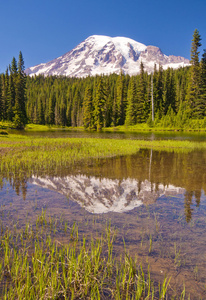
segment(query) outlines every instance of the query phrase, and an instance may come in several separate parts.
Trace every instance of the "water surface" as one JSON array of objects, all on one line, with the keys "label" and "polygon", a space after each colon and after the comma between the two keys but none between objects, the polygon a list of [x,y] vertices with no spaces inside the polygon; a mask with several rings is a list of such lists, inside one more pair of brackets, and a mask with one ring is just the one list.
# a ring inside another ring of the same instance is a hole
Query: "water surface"
[{"label": "water surface", "polygon": [[163,279],[165,275],[172,277],[171,284],[178,295],[182,289],[184,283],[187,292],[191,294],[191,299],[206,299],[206,245],[206,151],[194,151],[187,153],[180,153],[148,150],[142,149],[136,155],[99,160],[72,170],[68,169],[62,170],[60,174],[34,175],[30,179],[11,175],[10,180],[4,177],[0,194],[1,215],[2,221],[8,222],[13,217],[18,216],[19,221],[23,223],[27,217],[33,220],[45,209],[52,216],[63,216],[71,227],[74,221],[78,223],[81,234],[90,235],[102,231],[107,221],[116,228],[117,234],[114,251],[118,254],[125,251],[124,242],[132,257],[137,256],[140,262],[146,267],[149,263],[152,276],[157,280]]},{"label": "water surface", "polygon": [[62,137],[66,137],[71,138],[75,137],[82,138],[100,138],[123,139],[133,139],[154,140],[183,140],[196,141],[200,142],[202,141],[206,141],[206,132],[200,133],[202,132],[181,132],[177,131],[159,132],[143,132],[145,131],[137,132],[124,132],[112,131],[98,132],[82,130],[70,130],[58,129],[60,130],[40,131],[26,131],[10,130],[10,133],[21,134],[30,136],[34,136],[57,137],[55,138]]}]

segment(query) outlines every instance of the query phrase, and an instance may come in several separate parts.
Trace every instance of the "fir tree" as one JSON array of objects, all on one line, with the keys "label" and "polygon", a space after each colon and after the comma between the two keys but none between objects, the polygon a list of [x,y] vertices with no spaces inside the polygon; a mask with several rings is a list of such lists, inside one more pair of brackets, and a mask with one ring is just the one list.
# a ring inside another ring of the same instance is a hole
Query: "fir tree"
[{"label": "fir tree", "polygon": [[8,96],[8,105],[7,118],[9,121],[13,121],[14,114],[15,98],[15,89],[14,78],[12,74],[10,74],[9,79]]},{"label": "fir tree", "polygon": [[201,41],[200,35],[198,30],[196,28],[193,35],[193,36],[191,48],[191,63],[190,76],[187,94],[187,99],[188,107],[191,116],[198,116],[199,114],[198,109],[198,105],[195,105],[198,103],[200,95],[199,91],[200,83],[200,72],[199,57],[199,53],[198,49],[201,45],[200,41]]},{"label": "fir tree", "polygon": [[136,122],[141,123],[145,121],[146,121],[145,116],[144,110],[145,102],[145,94],[146,88],[145,90],[144,73],[144,67],[142,62],[141,61],[140,67],[140,71],[139,82],[137,86],[137,107]]},{"label": "fir tree", "polygon": [[136,119],[137,112],[136,114],[137,108],[137,96],[136,87],[135,78],[131,76],[128,88],[127,101],[127,107],[126,112],[125,125],[132,125],[136,124],[137,118]]},{"label": "fir tree", "polygon": [[74,127],[78,126],[78,112],[80,107],[79,103],[80,99],[80,93],[79,88],[76,87],[72,103],[71,120],[72,126]]},{"label": "fir tree", "polygon": [[155,104],[154,105],[157,112],[158,110],[161,116],[163,112],[163,68],[160,64],[159,66],[159,69],[157,73],[156,86],[153,88],[156,88],[155,98],[154,100]]},{"label": "fir tree", "polygon": [[47,124],[51,125],[54,124],[55,120],[55,100],[53,96],[52,95],[49,99],[48,108],[48,115]]},{"label": "fir tree", "polygon": [[200,68],[200,97],[198,102],[196,106],[197,106],[196,113],[197,111],[197,117],[200,118],[204,118],[206,115],[206,50],[204,49],[201,61]]},{"label": "fir tree", "polygon": [[121,73],[118,77],[116,84],[116,102],[115,100],[116,107],[115,111],[116,115],[116,125],[123,125],[125,120],[125,110],[126,106],[125,93],[125,89],[124,76],[122,72]]},{"label": "fir tree", "polygon": [[166,115],[169,108],[170,106],[174,112],[176,110],[175,105],[175,96],[176,98],[175,91],[175,85],[173,71],[172,69],[168,68],[165,73],[164,83],[163,96],[163,109],[164,115]]},{"label": "fir tree", "polygon": [[93,116],[93,110],[92,95],[90,86],[88,85],[85,90],[84,100],[83,101],[83,124],[85,128],[87,128],[91,129],[93,126],[93,121],[94,123]]},{"label": "fir tree", "polygon": [[24,127],[27,121],[26,110],[25,104],[26,100],[26,94],[25,96],[26,88],[26,76],[24,72],[24,70],[25,70],[23,57],[21,52],[21,50],[19,54],[18,67],[18,71],[15,84],[15,101],[14,116],[14,120],[15,126],[19,129],[25,128]]},{"label": "fir tree", "polygon": [[2,79],[0,75],[0,122],[2,120],[3,112],[2,96]]},{"label": "fir tree", "polygon": [[101,130],[104,125],[105,109],[106,97],[105,93],[105,89],[102,76],[98,77],[96,85],[96,93],[94,101],[94,126],[98,131]]}]

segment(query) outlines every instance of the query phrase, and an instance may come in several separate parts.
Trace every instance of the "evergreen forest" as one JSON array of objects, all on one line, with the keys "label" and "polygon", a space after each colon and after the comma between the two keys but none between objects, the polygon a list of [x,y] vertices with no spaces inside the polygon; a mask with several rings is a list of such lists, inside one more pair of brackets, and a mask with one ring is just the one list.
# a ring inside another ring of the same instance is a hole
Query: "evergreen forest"
[{"label": "evergreen forest", "polygon": [[161,65],[154,65],[154,70],[152,74],[146,73],[142,62],[140,74],[135,76],[120,74],[103,75],[99,76],[82,78],[74,78],[59,76],[46,76],[40,75],[31,77],[26,75],[22,53],[20,51],[18,63],[14,57],[5,73],[0,75],[0,121],[10,121],[15,128],[22,129],[28,123],[65,126],[82,126],[88,129],[100,130],[104,127],[112,127],[122,125],[130,126],[140,123],[146,123],[151,127],[176,128],[180,129],[189,128],[206,128],[206,49],[200,59],[199,50],[201,38],[197,28],[193,35],[191,50],[191,66],[180,68],[176,70],[169,68],[164,71]]}]

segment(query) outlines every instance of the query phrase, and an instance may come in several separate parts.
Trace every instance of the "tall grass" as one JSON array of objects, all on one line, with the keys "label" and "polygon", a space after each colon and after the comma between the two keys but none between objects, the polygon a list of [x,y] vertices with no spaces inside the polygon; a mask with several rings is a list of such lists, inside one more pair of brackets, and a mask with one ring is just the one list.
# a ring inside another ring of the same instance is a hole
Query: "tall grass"
[{"label": "tall grass", "polygon": [[[27,223],[24,228],[18,230],[16,226],[8,228],[1,224],[1,232],[0,243],[1,247],[0,256],[0,297],[3,299],[91,299],[164,299],[168,292],[169,282],[167,278],[160,284],[152,282],[149,271],[145,274],[140,264],[134,260],[125,252],[121,258],[114,255],[113,250],[113,245],[115,238],[115,231],[109,226],[105,227],[105,232],[102,236],[90,239],[89,241],[84,237],[80,240],[77,227],[74,231],[75,226],[70,229],[70,242],[63,244],[57,240],[57,236],[51,223],[60,223],[53,219],[47,220],[43,211],[42,214],[36,221],[36,225]],[[57,228],[58,236],[65,234],[63,226]]]},{"label": "tall grass", "polygon": [[14,172],[24,170],[28,172],[33,173],[41,171],[41,173],[51,170],[55,171],[56,168],[69,167],[78,163],[86,162],[90,162],[96,159],[122,155],[133,154],[137,152],[141,148],[149,148],[170,151],[176,151],[187,152],[196,149],[206,149],[206,142],[198,143],[187,141],[163,140],[159,141],[129,140],[98,139],[86,138],[82,139],[78,138],[33,138],[24,136],[12,135],[4,137],[0,137],[0,164],[1,172]]}]

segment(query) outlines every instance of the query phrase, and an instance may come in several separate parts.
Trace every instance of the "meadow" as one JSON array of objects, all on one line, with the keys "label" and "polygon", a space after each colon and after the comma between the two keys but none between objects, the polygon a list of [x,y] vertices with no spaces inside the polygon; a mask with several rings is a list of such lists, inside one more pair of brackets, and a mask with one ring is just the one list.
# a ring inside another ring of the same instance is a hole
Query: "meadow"
[{"label": "meadow", "polygon": [[103,158],[133,154],[138,152],[140,148],[148,148],[156,150],[183,152],[187,152],[199,149],[206,149],[206,142],[199,143],[188,141],[162,140],[149,141],[141,140],[125,140],[89,138],[56,138],[34,137],[10,134],[8,135],[0,135],[0,142],[1,172],[4,173],[6,172],[21,173],[21,171],[27,171],[28,175],[40,172],[41,174],[53,170],[64,167],[71,167],[80,163],[91,163],[95,160]]}]

